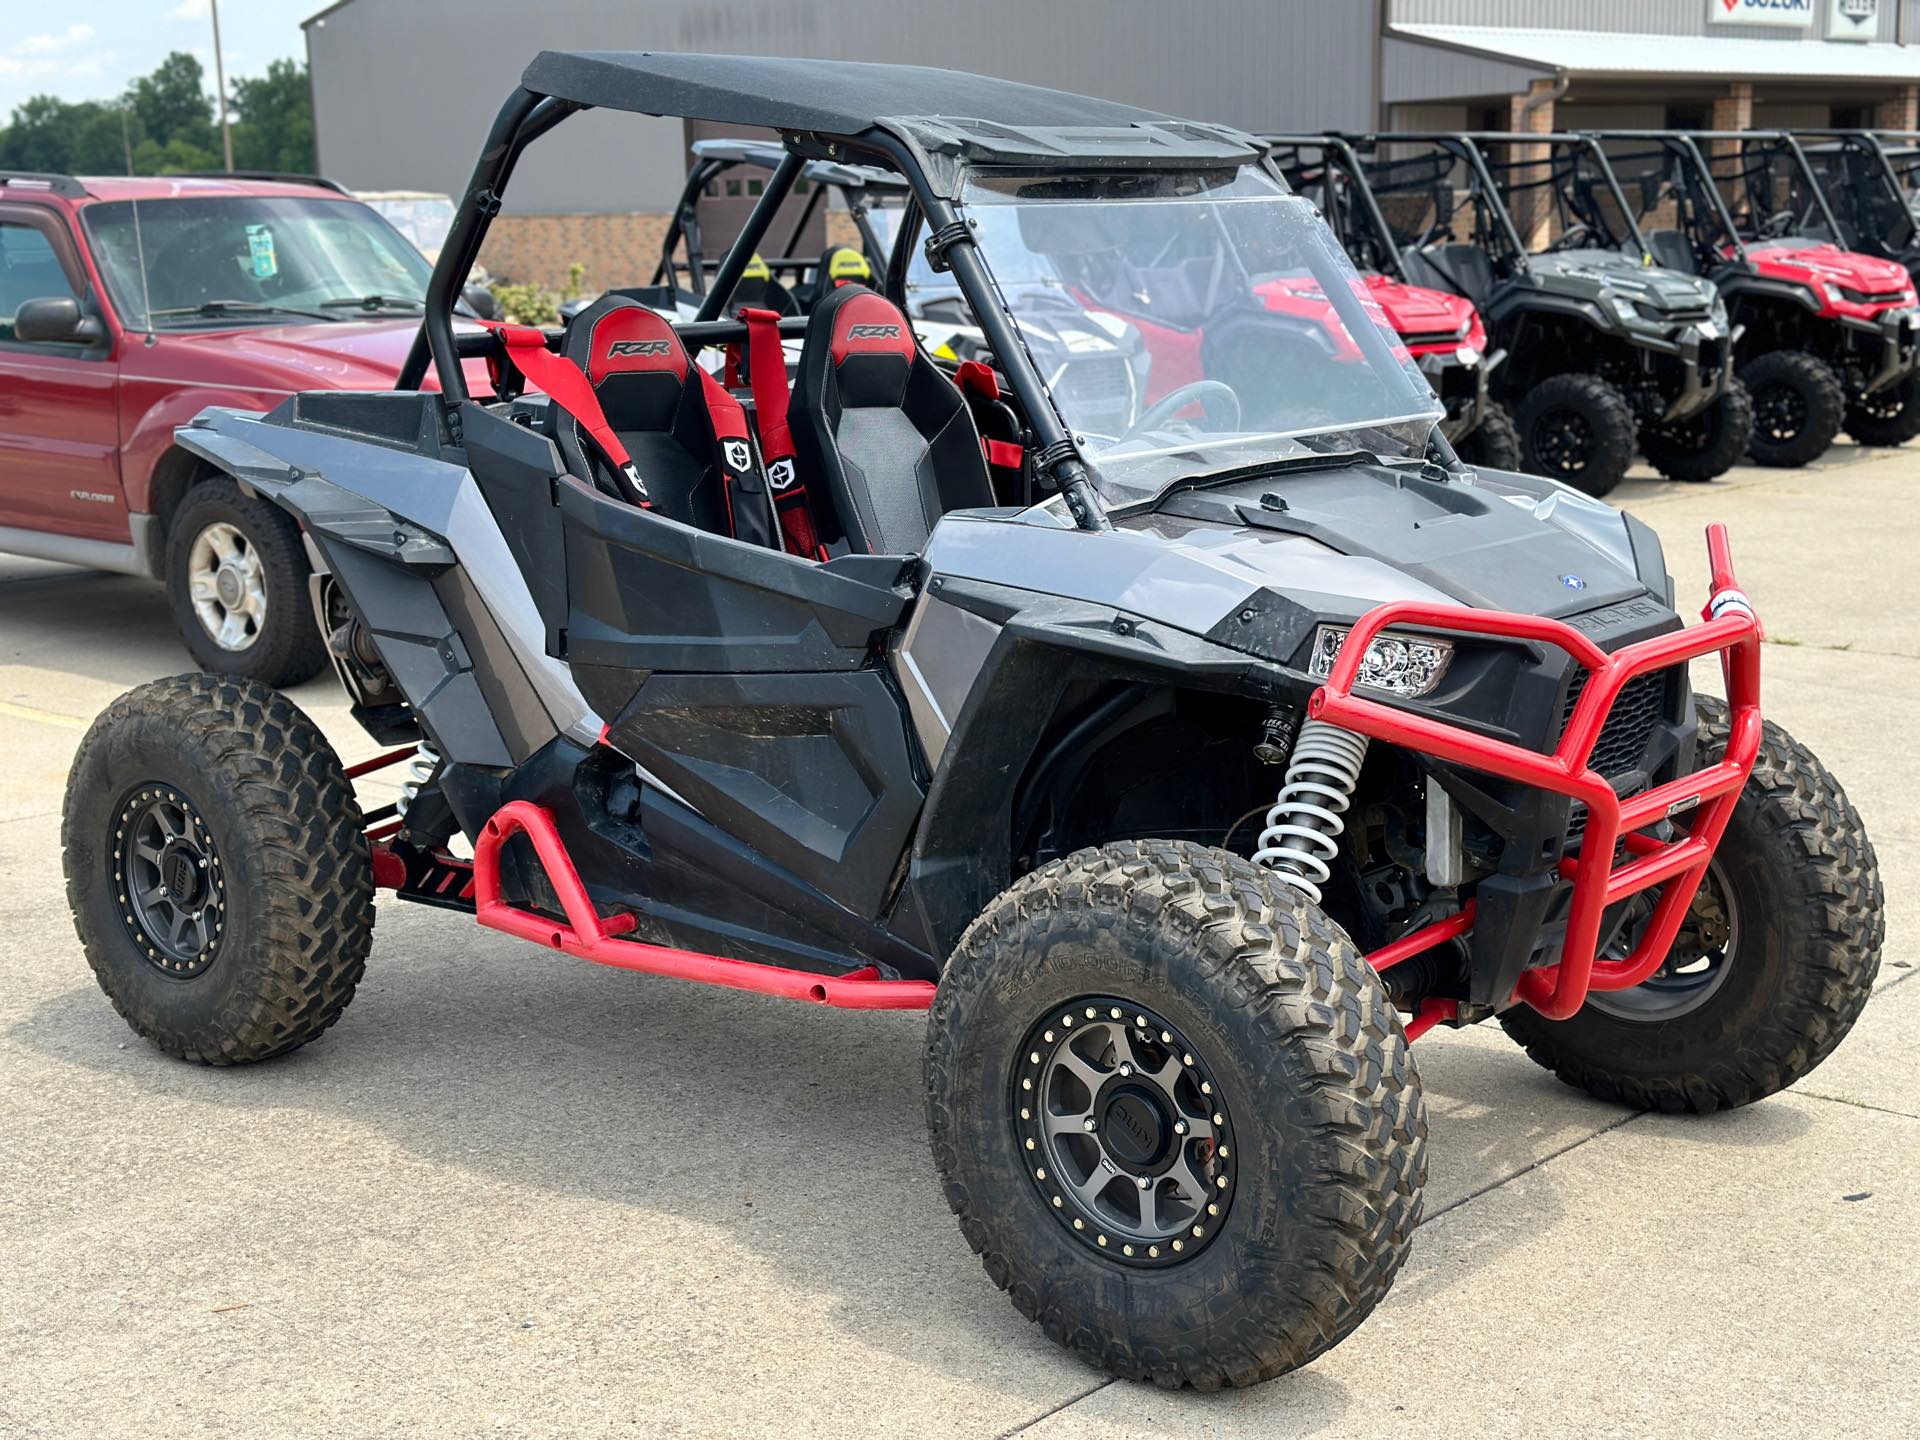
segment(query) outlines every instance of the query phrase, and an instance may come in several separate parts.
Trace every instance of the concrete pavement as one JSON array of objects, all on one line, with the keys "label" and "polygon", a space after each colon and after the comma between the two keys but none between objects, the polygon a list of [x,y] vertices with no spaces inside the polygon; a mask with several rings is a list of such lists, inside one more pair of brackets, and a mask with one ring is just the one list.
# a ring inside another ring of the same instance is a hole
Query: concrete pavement
[{"label": "concrete pavement", "polygon": [[[935,1191],[919,1113],[919,1019],[844,1014],[596,969],[410,906],[382,904],[373,964],[350,1013],[321,1042],[275,1064],[222,1073],[171,1063],[134,1038],[99,995],[75,944],[60,887],[58,810],[67,762],[87,720],[123,687],[187,666],[155,590],[131,581],[0,560],[0,1149],[0,1436],[945,1435],[1891,1435],[1911,1432],[1920,1361],[1912,1318],[1920,1255],[1920,923],[1920,819],[1909,729],[1920,700],[1920,646],[1911,591],[1920,454],[1840,450],[1809,472],[1742,471],[1711,487],[1631,480],[1619,498],[1659,529],[1688,604],[1704,592],[1702,524],[1727,519],[1744,580],[1768,619],[1768,710],[1823,754],[1867,817],[1885,872],[1891,923],[1879,991],[1850,1041],[1791,1095],[1704,1122],[1633,1116],[1590,1101],[1539,1071],[1496,1030],[1433,1034],[1418,1049],[1433,1118],[1427,1223],[1393,1295],[1349,1341],[1302,1373],[1233,1397],[1172,1395],[1104,1379],[1053,1348],[989,1286]],[[328,681],[296,693],[351,759],[373,752]]]}]

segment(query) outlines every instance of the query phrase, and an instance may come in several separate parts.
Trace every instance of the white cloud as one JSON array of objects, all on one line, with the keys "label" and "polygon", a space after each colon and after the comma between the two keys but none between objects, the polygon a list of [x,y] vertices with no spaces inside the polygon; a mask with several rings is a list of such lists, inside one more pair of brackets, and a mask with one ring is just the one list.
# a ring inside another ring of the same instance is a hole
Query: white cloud
[{"label": "white cloud", "polygon": [[16,43],[10,53],[15,56],[34,57],[55,55],[93,39],[97,32],[91,24],[76,23],[59,33],[46,32],[28,36]]},{"label": "white cloud", "polygon": [[168,13],[168,19],[186,21],[199,21],[207,19],[209,14],[209,0],[182,0]]}]

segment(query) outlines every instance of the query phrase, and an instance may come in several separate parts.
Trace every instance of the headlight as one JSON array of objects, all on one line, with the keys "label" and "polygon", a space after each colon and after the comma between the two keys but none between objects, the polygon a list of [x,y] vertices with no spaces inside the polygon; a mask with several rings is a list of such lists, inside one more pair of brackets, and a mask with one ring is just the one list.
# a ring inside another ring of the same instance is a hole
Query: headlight
[{"label": "headlight", "polygon": [[1728,311],[1723,299],[1716,295],[1711,305],[1709,313],[1711,321],[1724,332],[1729,320]]},{"label": "headlight", "polygon": [[1638,319],[1640,313],[1634,302],[1621,295],[1609,292],[1603,292],[1600,298],[1622,322],[1630,323]]},{"label": "headlight", "polygon": [[[1448,640],[1389,632],[1380,634],[1369,644],[1355,682],[1360,686],[1410,698],[1424,697],[1437,687],[1451,660],[1453,646]],[[1328,678],[1350,628],[1324,625],[1317,627],[1308,669],[1315,679]]]}]

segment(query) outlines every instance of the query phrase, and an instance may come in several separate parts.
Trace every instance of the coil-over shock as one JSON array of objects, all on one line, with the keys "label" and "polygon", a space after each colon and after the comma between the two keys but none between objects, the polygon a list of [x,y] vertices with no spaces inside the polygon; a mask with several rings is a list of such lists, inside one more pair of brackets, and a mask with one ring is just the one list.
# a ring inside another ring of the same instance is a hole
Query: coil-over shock
[{"label": "coil-over shock", "polygon": [[1330,862],[1339,854],[1338,837],[1345,831],[1345,819],[1369,744],[1367,737],[1318,720],[1305,721],[1293,744],[1284,783],[1260,833],[1254,862],[1271,868],[1276,876],[1317,904],[1322,900],[1321,886],[1331,878]]}]

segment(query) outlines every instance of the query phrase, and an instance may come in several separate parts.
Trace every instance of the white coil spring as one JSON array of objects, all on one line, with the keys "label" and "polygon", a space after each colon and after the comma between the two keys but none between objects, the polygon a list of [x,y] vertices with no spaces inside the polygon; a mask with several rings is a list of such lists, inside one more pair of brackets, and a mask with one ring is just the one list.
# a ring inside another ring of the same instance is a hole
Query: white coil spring
[{"label": "white coil spring", "polygon": [[1304,722],[1292,749],[1284,784],[1260,834],[1254,862],[1272,868],[1277,876],[1318,904],[1323,896],[1319,886],[1331,877],[1329,862],[1339,853],[1338,837],[1345,831],[1345,818],[1368,746],[1368,738],[1316,719]]},{"label": "white coil spring", "polygon": [[442,759],[429,742],[422,740],[418,744],[415,754],[407,761],[407,779],[402,783],[401,792],[396,802],[396,813],[404,819],[412,802],[424,784],[432,778]]}]

